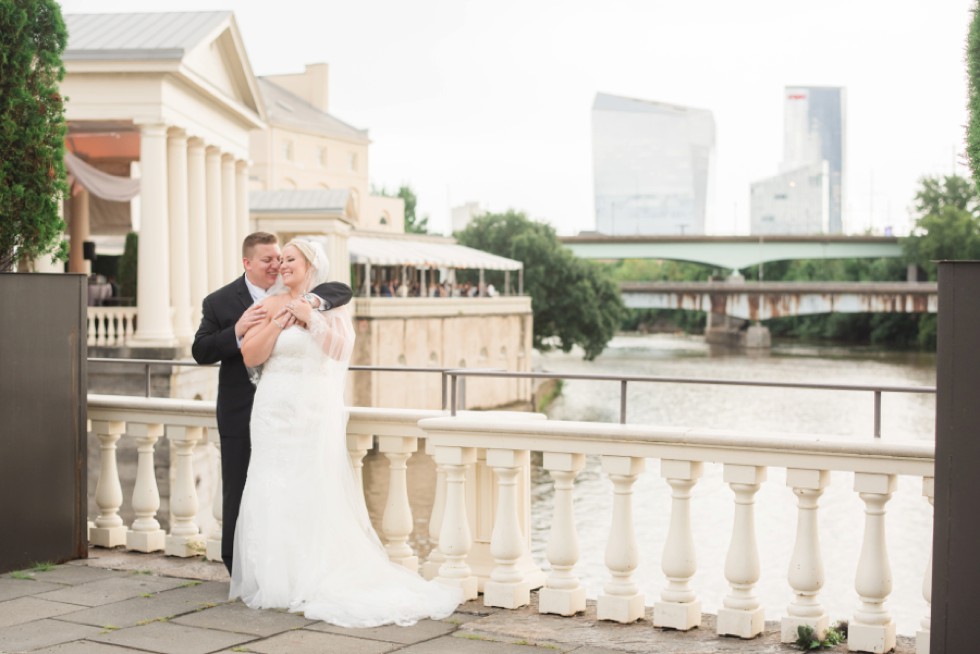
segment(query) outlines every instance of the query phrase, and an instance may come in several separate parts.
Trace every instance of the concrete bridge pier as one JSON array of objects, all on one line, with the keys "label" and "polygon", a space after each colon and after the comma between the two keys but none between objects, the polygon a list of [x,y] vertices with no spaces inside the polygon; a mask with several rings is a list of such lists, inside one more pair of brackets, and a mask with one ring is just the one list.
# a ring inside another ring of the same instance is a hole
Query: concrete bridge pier
[{"label": "concrete bridge pier", "polygon": [[769,329],[757,321],[753,323],[747,320],[730,316],[722,312],[709,311],[707,315],[707,322],[705,330],[705,341],[711,344],[752,349],[766,349],[771,348],[771,335]]}]

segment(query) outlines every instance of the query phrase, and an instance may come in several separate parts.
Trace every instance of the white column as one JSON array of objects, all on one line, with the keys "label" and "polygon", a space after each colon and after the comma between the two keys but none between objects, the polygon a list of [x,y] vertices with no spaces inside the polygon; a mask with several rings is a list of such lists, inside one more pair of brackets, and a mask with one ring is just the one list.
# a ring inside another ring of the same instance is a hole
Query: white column
[{"label": "white column", "polygon": [[363,492],[363,460],[366,455],[367,451],[373,447],[373,436],[361,434],[347,434],[347,445],[348,453],[355,477],[355,481],[358,490]]},{"label": "white column", "polygon": [[[927,604],[927,609],[925,615],[921,621],[921,626],[916,635],[916,654],[930,654],[931,620],[932,569],[933,557],[931,547],[929,561],[923,579],[922,590],[923,596]],[[923,479],[923,494],[927,499],[930,505],[934,505],[934,478],[927,477]]]},{"label": "white column", "polygon": [[91,273],[91,262],[83,258],[84,252],[83,243],[90,239],[90,218],[89,203],[90,195],[88,190],[80,187],[75,194],[70,197],[70,218],[68,222],[69,236],[69,272],[87,274]]},{"label": "white column", "polygon": [[242,272],[241,241],[238,237],[238,217],[236,211],[236,181],[235,160],[231,154],[223,154],[221,161],[222,225],[224,249],[225,277],[229,282]]},{"label": "white column", "polygon": [[896,487],[896,475],[857,472],[855,476],[854,487],[865,504],[866,513],[864,535],[854,586],[862,603],[849,623],[848,634],[848,650],[878,653],[890,652],[896,645],[896,626],[885,606],[885,602],[892,589],[892,575],[888,556],[885,529],[885,507]]},{"label": "white column", "polygon": [[408,544],[408,540],[413,530],[414,524],[407,488],[407,462],[413,452],[417,451],[418,441],[414,437],[380,436],[379,441],[379,451],[385,455],[389,462],[389,487],[382,522],[382,530],[386,540],[386,549],[389,559],[415,572],[418,572],[418,558]]},{"label": "white column", "polygon": [[100,473],[96,489],[96,501],[100,512],[93,527],[89,529],[89,541],[92,545],[110,548],[126,544],[126,529],[121,518],[118,514],[122,504],[123,498],[117,467],[117,442],[125,430],[125,423],[120,421],[92,421],[92,428],[100,442]]},{"label": "white column", "polygon": [[462,589],[464,600],[476,599],[478,593],[478,581],[465,561],[472,545],[472,538],[467,516],[465,482],[467,469],[476,462],[476,448],[447,446],[436,446],[436,461],[447,469],[446,507],[439,542],[439,548],[445,560],[439,571],[436,581]]},{"label": "white column", "polygon": [[237,240],[239,252],[244,238],[252,231],[250,227],[249,204],[249,163],[245,160],[237,160],[235,163],[235,187],[236,199],[235,208],[237,216],[236,224]]},{"label": "white column", "polygon": [[191,309],[189,271],[188,183],[187,156],[187,136],[183,130],[171,129],[168,141],[168,178],[169,194],[168,201],[170,224],[170,278],[174,333],[180,346],[189,346],[193,335],[190,314]]},{"label": "white column", "polygon": [[530,600],[530,583],[517,564],[526,552],[524,535],[522,531],[518,513],[518,476],[529,464],[529,452],[524,450],[496,449],[492,448],[486,451],[486,462],[496,475],[498,493],[490,549],[495,563],[489,579],[484,582],[484,605],[513,609],[528,604]]},{"label": "white column", "polygon": [[167,159],[167,128],[164,124],[141,125],[141,215],[138,252],[137,326],[133,346],[170,347],[176,345],[170,313],[169,228]]},{"label": "white column", "polygon": [[169,425],[167,429],[167,436],[176,451],[176,473],[170,496],[170,510],[173,520],[169,534],[166,538],[165,553],[170,556],[185,557],[195,556],[201,553],[203,545],[196,519],[199,505],[194,476],[192,458],[194,447],[203,437],[203,427],[188,427]]},{"label": "white column", "polygon": [[755,593],[755,587],[760,575],[760,564],[755,530],[754,511],[755,494],[766,477],[766,469],[762,467],[729,464],[725,464],[723,476],[725,482],[729,484],[735,496],[735,512],[732,536],[726,560],[725,575],[730,585],[730,590],[723,600],[723,608],[719,609],[717,620],[717,635],[731,635],[743,638],[753,638],[764,630],[764,612]]},{"label": "white column", "polygon": [[602,455],[602,470],[608,475],[614,486],[612,523],[605,553],[605,562],[611,576],[597,602],[597,619],[610,620],[628,624],[644,616],[644,597],[632,577],[639,561],[638,546],[632,516],[632,485],[645,468],[645,460],[641,458]]},{"label": "white column", "polygon": [[697,569],[697,562],[690,516],[691,491],[704,472],[701,461],[661,460],[661,475],[672,489],[672,503],[670,523],[663,552],[662,567],[667,583],[661,594],[661,600],[654,604],[653,621],[654,626],[683,630],[688,630],[701,625],[701,604],[690,582]]},{"label": "white column", "polygon": [[829,626],[829,617],[817,597],[825,581],[819,538],[818,515],[818,501],[829,482],[829,471],[788,468],[786,483],[798,497],[798,518],[795,545],[788,572],[788,582],[794,593],[794,598],[787,608],[787,616],[781,619],[781,642],[795,642],[798,637],[799,626],[807,626],[813,629],[821,641],[824,637]]},{"label": "white column", "polygon": [[132,499],[132,505],[136,518],[126,536],[126,545],[128,549],[144,552],[163,550],[165,546],[165,534],[155,517],[160,505],[160,498],[156,479],[154,463],[154,445],[164,432],[164,426],[160,424],[129,424],[127,431],[128,435],[135,437],[138,445],[137,474]]},{"label": "white column", "polygon": [[208,437],[214,447],[211,451],[217,455],[214,459],[212,468],[215,481],[213,486],[212,507],[212,513],[215,520],[214,526],[208,538],[206,548],[206,559],[219,562],[223,561],[221,553],[223,510],[223,485],[220,458],[220,439],[211,440],[211,431],[209,430]]},{"label": "white column", "polygon": [[207,258],[208,264],[208,288],[213,291],[232,281],[232,278],[227,278],[224,260],[224,246],[222,222],[222,187],[221,154],[219,149],[209,146],[206,150],[205,179],[206,183]]},{"label": "white column", "polygon": [[[446,470],[445,466],[436,462],[436,482],[435,493],[429,523],[429,540],[433,545],[427,558],[422,567],[422,576],[429,581],[438,575],[438,571],[445,559],[438,547],[438,543],[445,510],[446,482]],[[426,439],[426,452],[435,462],[435,449],[430,439]]]},{"label": "white column", "polygon": [[191,138],[188,143],[187,180],[188,194],[188,240],[189,258],[188,262],[192,329],[199,325],[203,299],[210,292],[218,288],[209,286],[208,269],[209,251],[207,227],[206,179],[205,164],[205,148],[202,140],[198,138]]},{"label": "white column", "polygon": [[585,467],[585,455],[573,454],[544,452],[543,457],[543,467],[548,470],[554,480],[554,510],[546,553],[551,567],[545,586],[539,592],[539,612],[570,616],[585,610],[586,606],[585,590],[572,571],[579,558],[579,548],[573,508],[573,493],[575,476]]}]

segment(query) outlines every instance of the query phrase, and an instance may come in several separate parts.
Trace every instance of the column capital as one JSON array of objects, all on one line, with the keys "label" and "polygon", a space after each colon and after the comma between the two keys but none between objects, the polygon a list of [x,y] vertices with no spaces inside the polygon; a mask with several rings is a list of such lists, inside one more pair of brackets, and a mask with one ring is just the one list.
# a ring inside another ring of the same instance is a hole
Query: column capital
[{"label": "column capital", "polygon": [[188,136],[186,130],[182,128],[176,127],[170,127],[167,132],[168,136],[171,140],[187,140]]},{"label": "column capital", "polygon": [[168,125],[161,123],[137,123],[140,130],[141,136],[157,136],[162,137],[167,135]]}]

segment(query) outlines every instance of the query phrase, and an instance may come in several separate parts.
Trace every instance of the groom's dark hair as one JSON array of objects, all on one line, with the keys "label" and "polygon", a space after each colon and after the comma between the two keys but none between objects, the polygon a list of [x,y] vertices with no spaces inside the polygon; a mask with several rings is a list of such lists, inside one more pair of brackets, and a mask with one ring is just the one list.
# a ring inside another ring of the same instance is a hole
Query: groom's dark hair
[{"label": "groom's dark hair", "polygon": [[278,239],[276,235],[265,232],[256,232],[246,236],[243,242],[242,249],[242,255],[244,259],[249,259],[255,246],[259,244],[273,244],[278,243]]}]

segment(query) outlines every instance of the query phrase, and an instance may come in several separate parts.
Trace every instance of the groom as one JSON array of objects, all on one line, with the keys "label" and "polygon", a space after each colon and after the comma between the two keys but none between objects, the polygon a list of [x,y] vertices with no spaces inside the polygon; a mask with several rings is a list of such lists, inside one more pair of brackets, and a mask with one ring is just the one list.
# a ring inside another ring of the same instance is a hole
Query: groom
[{"label": "groom", "polygon": [[[222,559],[230,575],[232,569],[234,535],[251,452],[249,427],[255,389],[249,378],[240,352],[241,340],[248,328],[266,319],[267,311],[255,303],[264,297],[277,279],[280,265],[280,251],[276,235],[257,231],[244,239],[242,250],[244,275],[206,297],[203,302],[202,320],[192,346],[193,357],[200,364],[210,364],[220,361],[216,414],[220,438],[223,493]],[[348,303],[352,296],[351,288],[344,283],[330,282],[318,286],[303,297],[314,309],[325,310]]]}]

